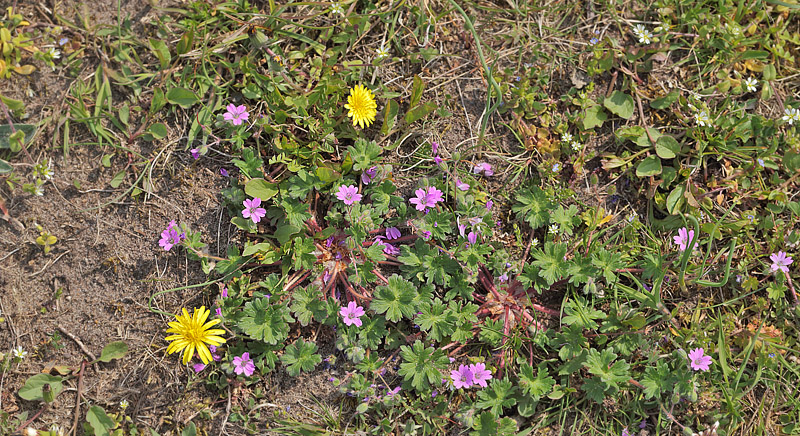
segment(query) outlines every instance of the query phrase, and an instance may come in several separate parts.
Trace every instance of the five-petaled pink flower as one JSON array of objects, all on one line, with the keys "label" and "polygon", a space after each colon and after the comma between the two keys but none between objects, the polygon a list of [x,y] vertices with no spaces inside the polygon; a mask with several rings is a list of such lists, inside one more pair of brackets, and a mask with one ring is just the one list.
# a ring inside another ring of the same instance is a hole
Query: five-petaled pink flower
[{"label": "five-petaled pink flower", "polygon": [[245,209],[242,211],[242,215],[245,219],[250,218],[254,223],[258,223],[266,214],[266,210],[264,208],[260,207],[261,203],[261,199],[257,197],[250,200],[244,200],[243,203]]},{"label": "five-petaled pink flower", "polygon": [[414,205],[417,210],[422,211],[434,207],[439,202],[443,201],[443,193],[435,187],[431,186],[424,189],[420,188],[415,191],[416,197],[409,200],[410,203]]},{"label": "five-petaled pink flower", "polygon": [[474,375],[469,366],[463,364],[459,366],[458,370],[451,370],[451,378],[453,382],[454,387],[458,389],[465,388],[469,388],[473,383]]},{"label": "five-petaled pink flower", "polygon": [[341,307],[339,314],[343,317],[344,323],[349,326],[354,324],[358,327],[362,327],[362,322],[360,319],[361,316],[365,315],[365,311],[362,307],[357,305],[354,301],[350,301],[346,307]]},{"label": "five-petaled pink flower", "polygon": [[694,230],[689,230],[685,227],[678,230],[678,235],[673,237],[674,244],[678,245],[680,251],[684,251],[690,244],[690,242],[693,243],[693,249],[697,249],[698,244],[695,240],[695,235]]},{"label": "five-petaled pink flower", "polygon": [[487,177],[492,176],[494,173],[491,164],[483,162],[478,164],[473,167],[473,173],[478,174],[482,174]]},{"label": "five-petaled pink flower", "polygon": [[482,387],[487,387],[487,381],[491,379],[492,375],[490,370],[487,370],[484,363],[476,363],[469,366],[470,371],[473,373],[473,383]]},{"label": "five-petaled pink flower", "polygon": [[771,265],[771,269],[773,273],[780,270],[786,273],[790,272],[788,266],[793,263],[793,259],[784,252],[780,251],[770,255],[770,259],[773,263]]},{"label": "five-petaled pink flower", "polygon": [[225,121],[229,121],[236,126],[240,125],[249,118],[249,114],[245,105],[237,106],[231,103],[227,107],[227,112],[223,116]]},{"label": "five-petaled pink flower", "polygon": [[704,348],[697,348],[690,351],[688,355],[690,366],[691,369],[696,371],[700,370],[705,371],[709,370],[710,365],[713,359],[709,356],[704,355]]},{"label": "five-petaled pink flower", "polygon": [[167,229],[164,230],[161,234],[161,238],[159,241],[159,245],[167,251],[168,251],[175,245],[179,244],[181,240],[185,239],[185,233],[178,234],[178,227],[174,219],[168,225]]},{"label": "five-petaled pink flower", "polygon": [[362,195],[358,193],[358,188],[353,185],[347,186],[341,185],[336,195],[337,198],[342,201],[347,205],[351,205],[361,200],[362,199]]},{"label": "five-petaled pink flower", "polygon": [[254,362],[250,359],[249,352],[244,352],[241,357],[238,356],[234,357],[232,363],[234,367],[234,372],[238,375],[243,374],[248,377],[252,375],[255,371],[255,367]]}]

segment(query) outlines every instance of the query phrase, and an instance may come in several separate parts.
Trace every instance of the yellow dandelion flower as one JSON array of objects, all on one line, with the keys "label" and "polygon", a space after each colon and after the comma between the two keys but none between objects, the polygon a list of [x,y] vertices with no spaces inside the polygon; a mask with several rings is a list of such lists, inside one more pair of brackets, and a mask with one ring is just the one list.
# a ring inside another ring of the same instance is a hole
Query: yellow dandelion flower
[{"label": "yellow dandelion flower", "polygon": [[362,128],[367,127],[374,121],[377,113],[377,105],[373,93],[367,88],[361,85],[357,85],[353,88],[351,88],[347,103],[344,108],[349,109],[348,116],[352,118],[354,126],[358,125]]},{"label": "yellow dandelion flower", "polygon": [[213,359],[207,344],[218,346],[227,341],[218,335],[226,333],[221,329],[209,329],[221,321],[216,319],[206,322],[210,312],[203,306],[199,309],[195,308],[192,316],[183,308],[183,315],[176,315],[177,322],[169,322],[168,324],[171,328],[167,329],[165,333],[175,333],[164,338],[168,341],[172,341],[166,350],[170,354],[183,350],[183,364],[187,364],[194,354],[195,349],[204,364],[209,364]]}]

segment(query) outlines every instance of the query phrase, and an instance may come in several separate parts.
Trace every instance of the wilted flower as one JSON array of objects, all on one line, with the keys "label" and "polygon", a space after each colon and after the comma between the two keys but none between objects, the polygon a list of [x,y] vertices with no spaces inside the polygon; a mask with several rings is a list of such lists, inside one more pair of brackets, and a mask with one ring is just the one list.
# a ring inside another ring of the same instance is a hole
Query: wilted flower
[{"label": "wilted flower", "polygon": [[373,180],[377,173],[377,168],[378,167],[374,166],[364,171],[361,175],[361,180],[364,185],[368,184]]},{"label": "wilted flower", "polygon": [[479,163],[474,166],[472,172],[476,174],[482,174],[487,177],[492,176],[494,173],[491,164],[484,162],[483,163]]},{"label": "wilted flower", "polygon": [[386,229],[386,235],[387,239],[391,240],[396,239],[401,237],[401,233],[400,230],[395,227],[390,227]]},{"label": "wilted flower", "polygon": [[198,148],[193,148],[189,150],[191,155],[195,160],[199,159],[200,155],[200,149]]},{"label": "wilted flower", "polygon": [[469,190],[470,185],[461,181],[460,179],[456,178],[456,185],[457,189],[462,190],[460,191],[465,191]]}]

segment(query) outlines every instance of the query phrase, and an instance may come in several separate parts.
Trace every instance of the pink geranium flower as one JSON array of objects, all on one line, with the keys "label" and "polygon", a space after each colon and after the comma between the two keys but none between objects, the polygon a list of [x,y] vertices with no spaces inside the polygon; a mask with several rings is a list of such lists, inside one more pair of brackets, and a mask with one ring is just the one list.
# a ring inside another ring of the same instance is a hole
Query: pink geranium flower
[{"label": "pink geranium flower", "polygon": [[477,363],[469,366],[470,371],[473,373],[473,383],[478,385],[482,387],[487,387],[487,381],[491,379],[492,377],[491,371],[487,370],[484,363]]},{"label": "pink geranium flower", "polygon": [[793,259],[784,252],[780,251],[770,255],[770,259],[773,263],[771,264],[771,268],[772,272],[776,272],[779,270],[788,273],[790,269],[787,267],[793,263]]},{"label": "pink geranium flower", "polygon": [[342,201],[347,205],[351,205],[361,200],[362,199],[362,195],[358,193],[358,188],[353,185],[347,186],[341,185],[336,195],[337,198]]},{"label": "pink geranium flower", "polygon": [[230,122],[236,126],[241,125],[244,121],[248,120],[249,116],[246,106],[244,105],[237,106],[231,103],[227,107],[227,112],[223,116],[224,120]]},{"label": "pink geranium flower", "polygon": [[234,372],[238,375],[244,374],[244,375],[249,377],[254,373],[255,369],[254,362],[250,359],[249,352],[244,352],[241,357],[238,356],[234,357],[232,363],[234,367]]},{"label": "pink geranium flower", "polygon": [[474,166],[473,169],[473,173],[478,174],[482,174],[487,177],[492,176],[494,173],[491,164],[483,162],[484,163],[479,163]]},{"label": "pink geranium flower", "polygon": [[391,240],[396,239],[401,237],[401,233],[400,230],[395,227],[388,227],[385,232],[387,239]]},{"label": "pink geranium flower", "polygon": [[685,227],[678,230],[678,235],[673,237],[673,241],[675,245],[678,245],[680,251],[684,251],[690,244],[690,242],[693,243],[693,249],[697,249],[698,245],[694,238],[695,236],[694,230],[689,230]]},{"label": "pink geranium flower", "polygon": [[704,348],[697,348],[693,350],[688,354],[690,368],[695,371],[701,370],[705,371],[709,370],[710,365],[712,361],[711,357],[704,354]]},{"label": "pink geranium flower", "polygon": [[424,189],[420,188],[415,191],[416,197],[409,200],[410,203],[414,205],[417,210],[422,211],[434,207],[439,202],[443,201],[443,192],[432,186]]},{"label": "pink geranium flower", "polygon": [[374,166],[364,171],[361,175],[361,180],[364,185],[368,184],[374,179],[377,174],[377,168],[378,167]]},{"label": "pink geranium flower", "polygon": [[469,366],[465,365],[460,365],[458,370],[451,370],[451,378],[453,382],[454,387],[458,389],[465,388],[469,388],[473,383],[474,379],[474,375]]},{"label": "pink geranium flower", "polygon": [[261,203],[261,199],[257,197],[250,200],[244,200],[243,203],[245,209],[242,211],[242,215],[245,219],[250,218],[254,223],[258,223],[266,214],[266,210],[260,207]]},{"label": "pink geranium flower", "polygon": [[161,234],[161,238],[159,241],[159,245],[167,251],[168,251],[174,246],[180,243],[185,237],[185,233],[178,233],[178,228],[176,223],[173,219],[168,225],[168,226]]},{"label": "pink geranium flower", "polygon": [[342,317],[345,324],[349,326],[350,325],[355,325],[358,327],[362,327],[362,322],[360,319],[361,316],[365,315],[365,311],[362,307],[357,305],[354,301],[350,301],[346,307],[342,307],[339,312]]}]

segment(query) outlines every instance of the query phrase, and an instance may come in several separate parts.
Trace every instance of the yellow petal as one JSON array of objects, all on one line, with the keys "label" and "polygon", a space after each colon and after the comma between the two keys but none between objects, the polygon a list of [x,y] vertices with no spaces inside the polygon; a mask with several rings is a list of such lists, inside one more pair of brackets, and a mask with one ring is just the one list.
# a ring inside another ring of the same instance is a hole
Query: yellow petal
[{"label": "yellow petal", "polygon": [[220,319],[216,318],[206,323],[202,326],[202,330],[206,330],[215,325],[220,323],[221,321]]},{"label": "yellow petal", "polygon": [[183,355],[183,364],[187,364],[193,355],[194,353],[194,349],[195,347],[193,343],[189,343],[185,349]]},{"label": "yellow petal", "polygon": [[212,359],[212,357],[210,351],[206,345],[201,343],[196,347],[200,358],[204,364],[209,364]]}]

